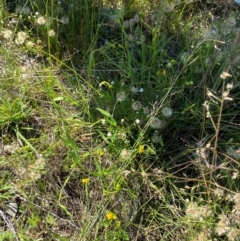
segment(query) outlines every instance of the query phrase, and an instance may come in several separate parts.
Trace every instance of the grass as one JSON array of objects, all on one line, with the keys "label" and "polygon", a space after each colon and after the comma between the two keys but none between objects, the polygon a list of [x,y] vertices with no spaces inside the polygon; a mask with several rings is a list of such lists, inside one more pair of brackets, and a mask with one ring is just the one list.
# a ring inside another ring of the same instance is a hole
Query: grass
[{"label": "grass", "polygon": [[176,240],[240,240],[239,218],[240,208],[239,179],[240,142],[239,135],[239,25],[238,7],[224,0],[203,3],[182,1],[125,1],[121,2],[101,1],[29,1],[11,8],[1,3],[0,45],[0,124],[1,138],[0,171],[0,240],[117,240],[121,241]]}]

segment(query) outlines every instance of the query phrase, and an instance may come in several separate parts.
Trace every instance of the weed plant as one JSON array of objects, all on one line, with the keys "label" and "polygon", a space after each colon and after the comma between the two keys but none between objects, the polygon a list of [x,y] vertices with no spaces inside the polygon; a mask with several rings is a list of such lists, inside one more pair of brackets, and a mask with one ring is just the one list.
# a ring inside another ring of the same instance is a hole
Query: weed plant
[{"label": "weed plant", "polygon": [[239,121],[239,74],[240,28],[239,9],[225,0],[199,2],[191,1],[90,1],[86,0],[54,1],[19,1],[9,12],[9,1],[0,4],[0,121],[1,141],[0,166],[0,240],[123,240],[135,241],[146,240],[196,240],[200,241],[215,240],[240,240],[240,216],[239,165],[240,156]]}]

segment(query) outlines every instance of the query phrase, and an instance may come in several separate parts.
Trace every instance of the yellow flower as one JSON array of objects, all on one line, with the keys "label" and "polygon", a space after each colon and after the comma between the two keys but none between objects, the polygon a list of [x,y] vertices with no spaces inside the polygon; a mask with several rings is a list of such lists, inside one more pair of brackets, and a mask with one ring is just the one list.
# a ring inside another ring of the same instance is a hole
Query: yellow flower
[{"label": "yellow flower", "polygon": [[105,156],[104,155],[106,154],[106,151],[103,149],[98,149],[96,152],[97,157],[101,158]]},{"label": "yellow flower", "polygon": [[80,181],[84,184],[88,184],[90,180],[90,178],[84,178]]},{"label": "yellow flower", "polygon": [[166,76],[166,71],[165,68],[162,72],[162,75]]},{"label": "yellow flower", "polygon": [[144,145],[140,145],[138,149],[138,153],[140,154],[144,153]]},{"label": "yellow flower", "polygon": [[116,220],[117,218],[116,214],[112,213],[114,212],[108,211],[107,210],[106,216],[107,220]]}]

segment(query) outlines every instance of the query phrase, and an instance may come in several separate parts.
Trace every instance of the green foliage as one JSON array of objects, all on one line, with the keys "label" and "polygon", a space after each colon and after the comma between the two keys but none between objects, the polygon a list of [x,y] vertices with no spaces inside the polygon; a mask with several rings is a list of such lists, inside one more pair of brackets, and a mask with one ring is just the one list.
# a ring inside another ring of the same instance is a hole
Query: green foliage
[{"label": "green foliage", "polygon": [[29,114],[30,113],[28,109],[27,111],[27,106],[24,104],[22,99],[21,98],[17,98],[13,100],[2,99],[1,102],[2,102],[0,106],[0,116],[1,114],[0,121],[0,125],[5,126],[12,125],[10,124],[18,123],[26,118]]},{"label": "green foliage", "polygon": [[0,236],[1,240],[5,241],[9,241],[14,240],[14,234],[12,232],[4,231],[2,232],[1,232]]},{"label": "green foliage", "polygon": [[3,200],[9,200],[12,196],[13,191],[14,187],[14,186],[6,182],[6,180],[3,176],[0,182],[0,199]]}]

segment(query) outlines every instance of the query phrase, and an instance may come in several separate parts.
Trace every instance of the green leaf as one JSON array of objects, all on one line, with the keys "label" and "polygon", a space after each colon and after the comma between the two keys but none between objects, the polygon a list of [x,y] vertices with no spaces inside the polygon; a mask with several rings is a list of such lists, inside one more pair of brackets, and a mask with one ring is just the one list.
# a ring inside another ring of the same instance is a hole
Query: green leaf
[{"label": "green leaf", "polygon": [[38,223],[41,222],[41,218],[36,214],[37,215],[34,215],[28,219],[28,222],[31,226],[36,227],[37,227]]},{"label": "green leaf", "polygon": [[115,120],[110,113],[100,108],[96,108],[98,111],[106,117],[106,121],[111,125],[114,126],[118,125],[117,124]]},{"label": "green leaf", "polygon": [[18,126],[17,127],[15,131],[15,132],[19,139],[23,140],[29,148],[31,148],[37,155],[37,151],[36,150],[32,145],[20,132]]},{"label": "green leaf", "polygon": [[49,224],[54,224],[55,222],[55,221],[54,217],[48,214],[46,217],[46,222]]},{"label": "green leaf", "polygon": [[108,139],[107,138],[104,134],[103,132],[99,131],[98,132],[103,139],[107,144],[110,144]]},{"label": "green leaf", "polygon": [[185,84],[187,86],[191,86],[195,83],[192,81],[186,81]]},{"label": "green leaf", "polygon": [[109,118],[113,118],[110,113],[100,108],[96,108],[100,113]]},{"label": "green leaf", "polygon": [[67,207],[59,202],[58,204],[60,208],[62,208],[69,217],[72,217],[72,215],[67,209]]},{"label": "green leaf", "polygon": [[111,119],[106,119],[106,120],[110,125],[115,126],[117,125],[115,120],[113,118]]},{"label": "green leaf", "polygon": [[61,96],[57,97],[52,100],[55,102],[61,101],[65,98]]}]

